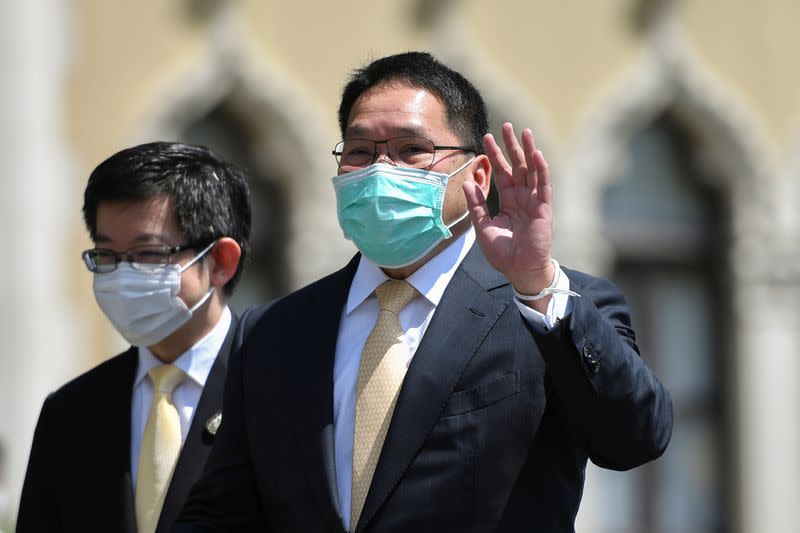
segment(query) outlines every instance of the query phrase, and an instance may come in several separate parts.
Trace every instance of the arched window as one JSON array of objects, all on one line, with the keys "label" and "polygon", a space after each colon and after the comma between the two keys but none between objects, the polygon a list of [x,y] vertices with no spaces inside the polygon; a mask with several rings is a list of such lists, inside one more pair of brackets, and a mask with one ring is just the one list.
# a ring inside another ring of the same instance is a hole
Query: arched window
[{"label": "arched window", "polygon": [[284,294],[288,289],[287,244],[288,240],[287,225],[288,196],[278,176],[271,175],[271,169],[266,169],[258,162],[264,160],[253,153],[257,134],[231,110],[230,104],[223,102],[208,113],[186,127],[181,137],[182,142],[204,145],[223,158],[235,164],[245,171],[249,178],[253,219],[251,238],[251,255],[244,274],[231,299],[230,304],[234,310],[240,313],[250,306],[268,301]]},{"label": "arched window", "polygon": [[707,185],[712,182],[696,141],[667,113],[639,131],[630,141],[628,165],[620,178],[607,188],[602,199],[606,233],[613,246],[614,266],[610,277],[622,288],[630,304],[639,344],[645,359],[669,389],[673,397],[675,422],[671,444],[662,459],[626,474],[594,470],[593,498],[607,499],[616,511],[603,515],[598,533],[646,531],[673,532],[725,532],[731,480],[727,479],[730,451],[723,390],[732,378],[733,356],[728,347],[731,291],[726,259],[729,247],[729,216],[724,198]]}]

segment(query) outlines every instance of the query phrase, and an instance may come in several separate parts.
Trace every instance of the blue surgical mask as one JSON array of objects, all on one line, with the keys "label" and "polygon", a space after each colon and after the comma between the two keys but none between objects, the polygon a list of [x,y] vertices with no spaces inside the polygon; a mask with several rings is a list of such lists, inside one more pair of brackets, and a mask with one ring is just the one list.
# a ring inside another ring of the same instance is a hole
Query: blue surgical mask
[{"label": "blue surgical mask", "polygon": [[469,212],[447,226],[442,219],[442,211],[448,179],[465,168],[473,158],[450,174],[378,163],[359,170],[342,174],[332,179],[337,198],[337,212],[340,225],[346,238],[352,241],[363,255],[380,266],[388,268],[398,268],[410,265],[421,259],[437,245],[452,236],[450,228],[465,218]]}]

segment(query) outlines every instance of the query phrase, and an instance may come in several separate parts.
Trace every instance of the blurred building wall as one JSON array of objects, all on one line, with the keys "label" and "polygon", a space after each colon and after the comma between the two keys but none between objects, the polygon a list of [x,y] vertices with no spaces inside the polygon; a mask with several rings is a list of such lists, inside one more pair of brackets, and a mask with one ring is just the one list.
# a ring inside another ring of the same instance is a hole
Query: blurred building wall
[{"label": "blurred building wall", "polygon": [[[710,490],[721,492],[711,518],[696,518],[697,531],[800,531],[794,506],[800,499],[800,396],[794,383],[800,367],[792,348],[800,342],[800,214],[800,68],[798,64],[800,4],[793,0],[626,0],[584,1],[496,0],[287,2],[274,0],[141,0],[135,3],[98,0],[8,0],[0,4],[0,156],[4,194],[0,196],[3,238],[0,374],[0,438],[7,449],[5,487],[13,517],[38,411],[46,393],[125,347],[96,307],[79,252],[90,245],[80,215],[83,187],[92,168],[111,153],[136,143],[156,139],[200,140],[249,167],[258,191],[255,238],[263,252],[237,295],[239,307],[294,289],[342,265],[354,251],[337,227],[330,177],[336,172],[330,149],[339,139],[336,117],[339,93],[349,71],[371,59],[409,49],[427,49],[474,81],[488,102],[495,130],[504,120],[532,128],[554,174],[557,257],[564,265],[615,278],[622,253],[607,229],[603,195],[631,165],[631,141],[662,116],[678,125],[699,177],[721,200],[718,217],[725,220],[718,284],[709,302],[712,317],[726,316],[710,368],[717,381],[709,395],[710,418],[719,417],[711,450],[716,467]],[[609,506],[634,497],[632,489],[591,469],[577,529],[585,532],[637,531],[635,524],[661,524],[662,531],[678,531],[693,518],[659,521],[657,509],[619,523],[608,519]],[[671,483],[669,475],[646,474],[647,486]],[[650,506],[667,505],[654,495]]]}]

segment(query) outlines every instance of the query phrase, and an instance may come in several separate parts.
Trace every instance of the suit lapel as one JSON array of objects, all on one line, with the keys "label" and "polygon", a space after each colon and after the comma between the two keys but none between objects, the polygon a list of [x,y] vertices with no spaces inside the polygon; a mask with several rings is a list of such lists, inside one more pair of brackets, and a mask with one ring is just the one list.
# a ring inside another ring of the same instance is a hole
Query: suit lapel
[{"label": "suit lapel", "polygon": [[[109,512],[103,515],[119,517],[118,525],[106,524],[110,529],[126,532],[135,532],[134,493],[131,480],[130,447],[132,390],[138,361],[137,348],[131,347],[127,352],[123,353],[110,371],[110,375],[104,377],[103,392],[99,394],[104,400],[98,404],[103,409],[93,417],[93,424],[102,423],[96,442],[87,444],[86,450],[97,450],[90,459],[92,466],[86,473],[97,476],[97,481],[93,485],[101,492],[95,495],[95,502],[99,505],[108,506]],[[97,449],[98,443],[102,443],[102,449]],[[84,495],[87,499],[92,496]]]},{"label": "suit lapel", "polygon": [[206,425],[210,418],[222,409],[224,389],[230,350],[237,329],[238,319],[233,315],[230,327],[216,359],[210,371],[204,387],[184,444],[179,455],[165,498],[156,532],[168,531],[180,512],[191,488],[205,464],[213,442],[213,437],[206,429]]},{"label": "suit lapel", "polygon": [[297,411],[293,417],[298,446],[303,453],[305,474],[324,519],[333,531],[342,531],[342,520],[339,510],[337,482],[334,455],[333,380],[333,366],[341,316],[358,263],[360,255],[356,255],[346,267],[326,279],[313,293],[313,301],[303,304],[314,310],[314,333],[293,339],[295,352],[303,356],[292,358],[287,376],[287,383],[302,387],[304,393],[298,396]]},{"label": "suit lapel", "polygon": [[497,300],[489,294],[490,290],[509,283],[488,264],[476,244],[464,259],[444,293],[412,361],[404,381],[382,451],[357,528],[361,532],[385,500],[410,464],[439,418],[442,410],[463,372],[481,343],[510,302],[504,299]]}]

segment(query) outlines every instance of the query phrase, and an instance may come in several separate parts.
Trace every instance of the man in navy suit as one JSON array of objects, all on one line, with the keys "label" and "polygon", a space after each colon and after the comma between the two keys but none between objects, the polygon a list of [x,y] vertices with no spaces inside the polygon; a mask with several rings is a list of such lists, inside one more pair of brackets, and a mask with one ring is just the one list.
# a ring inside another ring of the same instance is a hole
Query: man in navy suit
[{"label": "man in navy suit", "polygon": [[[136,146],[114,154],[92,172],[85,191],[83,215],[95,248],[83,252],[83,259],[93,275],[96,301],[118,331],[131,343],[132,347],[61,387],[46,399],[36,428],[18,516],[17,533],[165,532],[170,529],[191,487],[202,471],[219,422],[228,358],[237,320],[225,303],[240,277],[247,253],[251,221],[248,186],[244,174],[203,147],[159,142]],[[167,396],[158,396],[156,376],[164,373],[176,376]],[[159,439],[172,427],[173,454],[168,457]]]},{"label": "man in navy suit", "polygon": [[[242,318],[243,348],[232,362],[225,398],[226,416],[203,477],[194,488],[174,531],[371,532],[573,532],[588,458],[600,466],[623,471],[659,457],[667,446],[673,425],[670,395],[640,357],[624,297],[611,282],[559,266],[551,256],[553,190],[547,164],[528,128],[517,138],[510,123],[501,128],[508,161],[490,133],[483,99],[470,82],[426,53],[409,52],[380,59],[355,72],[344,89],[338,115],[343,139],[333,150],[339,167],[334,182],[340,226],[361,252],[341,270]],[[492,218],[486,202],[494,172],[501,211]]]}]

